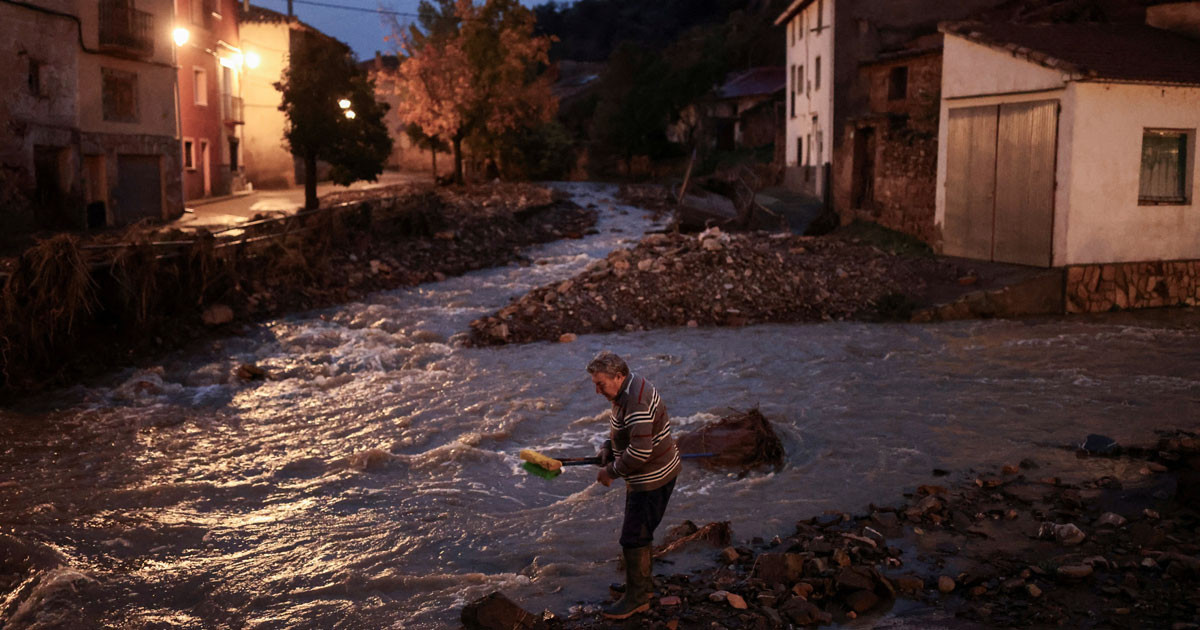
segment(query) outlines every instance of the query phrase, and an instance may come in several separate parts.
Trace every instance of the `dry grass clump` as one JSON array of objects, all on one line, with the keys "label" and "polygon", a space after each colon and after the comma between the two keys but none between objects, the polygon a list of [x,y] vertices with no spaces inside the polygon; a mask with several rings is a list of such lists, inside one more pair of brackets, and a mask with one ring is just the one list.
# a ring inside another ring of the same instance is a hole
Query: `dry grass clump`
[{"label": "dry grass clump", "polygon": [[48,360],[56,345],[68,341],[78,319],[91,314],[97,304],[95,287],[87,261],[81,251],[76,237],[64,234],[40,241],[21,255],[0,296],[0,336],[5,337],[4,374],[10,362],[36,360],[40,363]]}]

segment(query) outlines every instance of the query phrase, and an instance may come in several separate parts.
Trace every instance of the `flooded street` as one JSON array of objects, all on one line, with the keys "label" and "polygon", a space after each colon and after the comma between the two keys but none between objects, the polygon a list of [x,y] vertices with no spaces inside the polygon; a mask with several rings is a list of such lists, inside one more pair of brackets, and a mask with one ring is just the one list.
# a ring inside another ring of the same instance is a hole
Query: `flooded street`
[{"label": "flooded street", "polygon": [[[784,470],[735,478],[686,466],[663,524],[730,520],[737,540],[788,533],[796,520],[830,509],[864,510],[868,503],[890,504],[941,467],[955,474],[1032,458],[1068,466],[1074,455],[1060,448],[1099,432],[1123,442],[1148,442],[1157,428],[1200,429],[1200,315],[1182,311],[1020,321],[973,321],[928,325],[841,323],[757,326],[738,329],[676,329],[582,336],[574,343],[467,349],[455,343],[469,322],[537,286],[566,278],[655,226],[642,211],[616,205],[611,187],[572,184],[577,203],[600,206],[599,234],[530,249],[531,265],[489,270],[276,321],[163,358],[159,370],[127,371],[0,412],[0,553],[27,554],[38,572],[0,599],[0,623],[59,615],[104,628],[439,628],[456,626],[461,604],[499,588],[528,609],[565,613],[580,600],[599,601],[614,578],[624,488],[593,484],[595,469],[573,469],[552,482],[525,474],[515,453],[523,447],[566,456],[593,454],[608,429],[596,416],[607,408],[582,368],[599,349],[612,349],[658,386],[679,431],[756,404],[774,422],[788,452]],[[50,595],[55,575],[87,585],[77,599],[31,596],[37,586]],[[244,383],[232,374],[243,363],[255,363],[273,376],[268,382]]]}]

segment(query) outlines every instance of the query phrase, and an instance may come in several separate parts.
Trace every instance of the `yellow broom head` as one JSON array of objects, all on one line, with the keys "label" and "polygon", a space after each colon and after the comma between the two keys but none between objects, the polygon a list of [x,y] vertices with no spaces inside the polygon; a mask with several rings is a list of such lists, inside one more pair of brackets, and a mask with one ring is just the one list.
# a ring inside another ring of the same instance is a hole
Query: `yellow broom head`
[{"label": "yellow broom head", "polygon": [[533,464],[550,471],[559,471],[562,467],[562,463],[557,460],[539,453],[530,449],[524,449],[519,452],[520,459]]}]

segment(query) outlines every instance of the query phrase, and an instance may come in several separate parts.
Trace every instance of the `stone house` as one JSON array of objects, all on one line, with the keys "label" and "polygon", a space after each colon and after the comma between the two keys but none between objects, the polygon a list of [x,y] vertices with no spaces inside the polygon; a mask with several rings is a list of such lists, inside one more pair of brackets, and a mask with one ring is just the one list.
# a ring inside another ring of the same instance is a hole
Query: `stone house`
[{"label": "stone house", "polygon": [[730,74],[723,83],[705,98],[684,108],[676,122],[668,126],[666,134],[669,141],[690,146],[700,137],[705,137],[710,147],[723,151],[761,148],[776,143],[783,131],[782,108],[786,84],[785,67],[757,67]]},{"label": "stone house", "polygon": [[941,237],[934,223],[938,118],[940,102],[942,55],[941,36],[935,35],[916,39],[903,49],[882,54],[861,65],[861,79],[868,88],[869,113],[849,119],[843,132],[847,139],[834,159],[849,164],[850,188],[845,218],[868,220],[936,245]]},{"label": "stone house", "polygon": [[871,113],[869,86],[860,73],[861,64],[879,59],[880,54],[898,50],[922,35],[936,34],[938,21],[964,19],[982,10],[1001,4],[1006,0],[896,0],[885,2],[874,0],[794,0],[776,19],[775,24],[785,27],[784,37],[787,41],[786,140],[784,180],[789,189],[821,198],[845,216],[849,209],[853,184],[851,160],[838,158],[853,154],[845,148],[851,140],[847,132],[847,121]]},{"label": "stone house", "polygon": [[178,46],[180,127],[183,169],[182,180],[185,201],[223,195],[245,188],[241,150],[244,109],[241,94],[243,68],[259,63],[259,52],[247,57],[240,48],[237,0],[176,0],[176,39]]},{"label": "stone house", "polygon": [[1016,24],[965,22],[942,24],[945,35],[936,194],[936,221],[943,234],[942,252],[955,256],[1067,269],[1067,310],[1080,311],[1196,303],[1200,298],[1200,216],[1195,207],[1200,186],[1195,157],[1200,109],[1200,2],[1151,7],[1145,24]]},{"label": "stone house", "polygon": [[0,119],[5,127],[0,139],[0,228],[9,233],[41,229],[76,229],[133,223],[144,218],[165,219],[181,214],[180,145],[177,135],[175,45],[171,40],[174,9],[172,0],[31,0],[21,3],[0,3],[0,57],[8,70],[0,75]]}]

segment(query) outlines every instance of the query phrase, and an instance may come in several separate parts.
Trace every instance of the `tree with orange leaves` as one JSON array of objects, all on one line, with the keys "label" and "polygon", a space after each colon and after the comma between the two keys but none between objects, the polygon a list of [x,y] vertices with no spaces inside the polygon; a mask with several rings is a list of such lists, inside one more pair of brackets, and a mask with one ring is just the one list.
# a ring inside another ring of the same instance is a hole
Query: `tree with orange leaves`
[{"label": "tree with orange leaves", "polygon": [[473,0],[422,0],[418,22],[403,30],[397,25],[392,29],[402,57],[395,86],[403,101],[397,112],[404,123],[418,126],[426,135],[449,143],[453,151],[456,182],[463,183],[463,145],[494,159],[499,139],[509,131],[546,122],[553,117],[558,105],[550,90],[550,80],[542,70],[547,64],[551,38],[534,36],[535,15],[516,0],[485,0],[480,6]]}]

